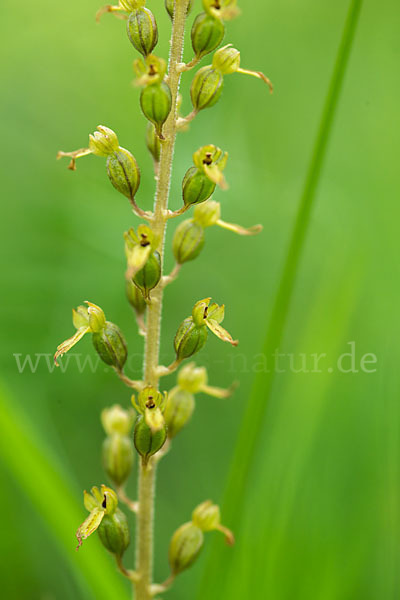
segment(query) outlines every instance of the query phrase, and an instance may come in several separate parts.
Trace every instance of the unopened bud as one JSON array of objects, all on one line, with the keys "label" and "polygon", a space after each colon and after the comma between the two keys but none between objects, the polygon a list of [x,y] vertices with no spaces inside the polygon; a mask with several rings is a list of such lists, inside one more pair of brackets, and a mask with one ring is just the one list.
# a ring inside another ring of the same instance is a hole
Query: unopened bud
[{"label": "unopened bud", "polygon": [[137,451],[142,457],[144,464],[147,464],[149,458],[160,450],[165,443],[167,435],[165,426],[161,429],[154,431],[148,425],[143,415],[139,415],[137,419],[134,431],[134,444]]},{"label": "unopened bud", "polygon": [[228,398],[232,393],[236,387],[236,383],[233,383],[228,389],[210,386],[208,384],[208,377],[206,367],[196,367],[195,363],[192,362],[181,368],[178,374],[177,380],[179,388],[188,392],[191,394],[196,394],[202,392],[217,398]]},{"label": "unopened bud", "polygon": [[134,309],[138,315],[142,315],[146,311],[147,305],[140,289],[134,284],[132,280],[126,280],[126,295],[130,304]]},{"label": "unopened bud", "polygon": [[204,172],[196,167],[191,167],[185,174],[182,184],[182,192],[184,204],[187,205],[198,204],[205,201],[211,197],[215,190],[216,184],[208,178]]},{"label": "unopened bud", "polygon": [[271,94],[273,91],[273,86],[271,81],[265,74],[260,71],[256,71],[240,68],[240,53],[237,49],[233,48],[231,44],[228,44],[216,52],[213,58],[212,67],[223,75],[234,73],[239,73],[249,75],[258,78],[268,85]]},{"label": "unopened bud", "polygon": [[167,83],[163,81],[162,82],[149,85],[143,88],[140,98],[140,102],[142,110],[147,119],[155,125],[157,135],[162,139],[162,127],[169,115],[172,105],[172,100],[171,91]]},{"label": "unopened bud", "polygon": [[[165,0],[165,7],[171,19],[173,19],[174,13],[174,8],[175,0]],[[191,9],[193,4],[193,0],[189,0],[187,11],[187,15],[189,13]]]},{"label": "unopened bud", "polygon": [[172,574],[177,575],[192,565],[198,556],[202,548],[204,539],[203,533],[200,528],[195,525],[191,522],[184,524],[176,530],[172,537],[169,548],[169,561]]},{"label": "unopened bud", "polygon": [[127,359],[127,346],[123,335],[118,326],[108,321],[106,321],[104,329],[99,332],[94,332],[92,338],[94,346],[102,361],[121,371]]},{"label": "unopened bud", "polygon": [[220,511],[219,506],[214,504],[210,501],[206,501],[196,507],[192,514],[192,519],[193,523],[199,527],[203,531],[211,531],[216,529],[220,524]]},{"label": "unopened bud", "polygon": [[178,374],[178,378],[177,379],[179,387],[183,390],[190,392],[191,394],[195,394],[201,391],[207,384],[207,372],[205,367],[196,367],[195,363],[193,362],[181,368]]},{"label": "unopened bud", "polygon": [[118,433],[115,433],[106,437],[103,443],[102,452],[103,466],[107,474],[116,486],[121,486],[127,479],[131,471],[134,459],[133,442],[127,435],[122,435]]},{"label": "unopened bud", "polygon": [[136,50],[146,57],[153,51],[158,41],[158,33],[157,24],[153,14],[148,8],[141,8],[130,13],[127,28],[128,37]]},{"label": "unopened bud", "polygon": [[166,406],[164,413],[164,417],[167,428],[168,437],[172,439],[176,436],[189,421],[193,413],[195,406],[195,401],[193,395],[179,387],[174,387],[168,394]]},{"label": "unopened bud", "polygon": [[225,27],[222,21],[215,18],[204,12],[196,17],[192,27],[191,34],[192,46],[196,56],[199,59],[216,49],[221,42],[225,33]]},{"label": "unopened bud", "polygon": [[196,258],[200,253],[204,245],[205,240],[203,227],[197,223],[191,220],[185,220],[177,228],[174,234],[172,245],[174,256],[178,264],[182,264]]},{"label": "unopened bud", "polygon": [[174,346],[177,358],[178,361],[183,360],[192,356],[201,350],[207,341],[208,333],[206,326],[198,326],[193,322],[193,318],[189,317],[184,320],[179,327],[174,339]]},{"label": "unopened bud", "polygon": [[161,146],[160,140],[156,133],[155,127],[153,123],[149,122],[147,126],[146,133],[146,145],[154,160],[157,164],[160,160],[160,156]]},{"label": "unopened bud", "polygon": [[154,253],[150,254],[145,264],[136,274],[133,280],[134,282],[139,288],[145,298],[149,298],[150,291],[159,283],[161,276],[161,262],[160,255],[156,250]]},{"label": "unopened bud", "polygon": [[89,148],[92,153],[96,155],[105,157],[109,155],[118,150],[119,144],[118,139],[114,131],[107,127],[103,126],[98,126],[97,131],[93,134],[89,135]]},{"label": "unopened bud", "polygon": [[192,522],[204,532],[218,530],[225,536],[226,543],[229,545],[233,545],[235,541],[233,533],[228,528],[224,527],[221,523],[220,509],[218,505],[213,504],[209,499],[196,507],[192,514]]},{"label": "unopened bud", "polygon": [[113,186],[120,192],[128,198],[133,199],[136,193],[140,183],[140,171],[135,157],[127,150],[121,147],[107,158],[107,170],[109,178]]},{"label": "unopened bud", "polygon": [[192,103],[195,110],[198,111],[211,107],[218,101],[221,95],[223,87],[223,75],[211,66],[205,66],[197,72],[192,82],[190,92]]},{"label": "unopened bud", "polygon": [[195,207],[193,217],[194,221],[200,224],[204,228],[215,225],[220,219],[221,213],[220,203],[210,200]]},{"label": "unopened bud", "polygon": [[117,556],[122,556],[129,545],[130,541],[130,536],[127,518],[123,512],[118,508],[111,514],[105,514],[98,529],[99,537],[102,543],[108,551]]},{"label": "unopened bud", "polygon": [[104,429],[107,435],[110,436],[114,434],[127,435],[130,433],[133,423],[134,413],[132,409],[128,410],[124,410],[120,405],[114,405],[111,407],[103,409],[101,416],[101,421]]},{"label": "unopened bud", "polygon": [[212,63],[212,66],[223,74],[229,74],[237,72],[240,67],[240,52],[236,49],[231,46],[232,45],[227,45],[217,51],[214,55]]}]

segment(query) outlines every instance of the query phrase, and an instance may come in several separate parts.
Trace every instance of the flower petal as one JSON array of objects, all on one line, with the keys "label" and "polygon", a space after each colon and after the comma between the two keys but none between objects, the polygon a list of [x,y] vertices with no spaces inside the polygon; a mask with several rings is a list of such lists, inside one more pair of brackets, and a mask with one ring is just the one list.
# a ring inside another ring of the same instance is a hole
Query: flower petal
[{"label": "flower petal", "polygon": [[57,348],[57,350],[54,356],[54,359],[56,366],[59,366],[58,361],[59,356],[60,357],[70,350],[73,346],[77,344],[84,335],[90,331],[90,327],[82,327],[77,330],[75,334],[70,338],[61,343]]},{"label": "flower petal", "polygon": [[224,320],[225,306],[223,305],[220,306],[215,302],[210,305],[208,309],[207,318],[208,318],[212,319],[218,323],[220,323]]},{"label": "flower petal", "polygon": [[84,505],[86,509],[90,512],[95,509],[99,507],[99,504],[97,500],[89,493],[85,490],[84,493]]},{"label": "flower petal", "polygon": [[97,530],[103,518],[105,513],[105,509],[94,508],[85,521],[81,524],[76,533],[76,536],[78,540],[78,544],[77,549],[81,546],[83,540],[84,540]]},{"label": "flower petal", "polygon": [[233,340],[232,336],[216,321],[214,319],[206,318],[205,323],[210,330],[220,339],[233,345],[234,346],[238,346],[238,340]]},{"label": "flower petal", "polygon": [[154,433],[163,429],[165,425],[165,421],[161,411],[159,408],[150,409],[146,408],[145,411],[145,419],[146,423]]},{"label": "flower petal", "polygon": [[236,224],[228,223],[220,219],[215,223],[220,227],[233,232],[239,235],[245,236],[249,236],[256,235],[262,231],[262,225],[255,225],[249,228],[245,228],[241,226]]}]

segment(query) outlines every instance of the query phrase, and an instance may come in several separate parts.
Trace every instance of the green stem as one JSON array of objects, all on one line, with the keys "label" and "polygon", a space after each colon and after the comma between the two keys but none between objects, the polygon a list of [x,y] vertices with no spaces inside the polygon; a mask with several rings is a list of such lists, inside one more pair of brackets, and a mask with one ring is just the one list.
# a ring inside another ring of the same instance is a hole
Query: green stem
[{"label": "green stem", "polygon": [[[172,109],[163,129],[165,139],[162,143],[159,167],[157,177],[157,185],[154,208],[153,230],[160,240],[158,249],[163,263],[165,233],[167,222],[167,211],[173,158],[176,136],[177,101],[180,81],[180,74],[176,67],[182,61],[185,25],[187,13],[188,0],[175,0],[175,9],[172,30],[168,83],[170,87],[172,96]],[[139,579],[135,586],[136,600],[148,600],[152,598],[151,593],[153,562],[153,538],[154,504],[156,473],[156,461],[151,459],[147,466],[139,465],[139,488],[138,492],[139,510],[137,517],[137,532],[136,569]],[[158,388],[159,377],[157,371],[159,359],[160,332],[163,292],[163,286],[159,285],[152,293],[152,300],[147,309],[147,324],[144,365],[144,383]]]},{"label": "green stem", "polygon": [[[283,338],[293,292],[309,226],[313,205],[323,166],[342,87],[344,77],[354,38],[363,0],[351,0],[328,90],[323,108],[318,131],[305,180],[296,219],[290,239],[289,246],[278,289],[273,306],[267,331],[266,340],[263,351],[268,360],[280,346]],[[238,439],[227,482],[223,512],[225,520],[233,526],[240,521],[251,465],[253,464],[264,422],[264,416],[272,391],[274,379],[274,368],[266,374],[261,374],[255,378],[253,389],[242,420]],[[217,562],[213,554],[210,559],[206,590],[210,589],[220,575],[212,568]],[[205,588],[200,590],[204,597]],[[241,494],[237,495],[240,488]]]}]

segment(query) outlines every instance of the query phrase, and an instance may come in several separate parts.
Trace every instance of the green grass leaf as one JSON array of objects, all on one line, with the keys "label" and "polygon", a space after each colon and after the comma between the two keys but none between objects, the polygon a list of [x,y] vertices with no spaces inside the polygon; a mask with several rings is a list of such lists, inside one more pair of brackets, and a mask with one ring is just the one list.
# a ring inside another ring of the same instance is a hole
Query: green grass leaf
[{"label": "green grass leaf", "polygon": [[[306,176],[296,218],[272,311],[262,352],[267,357],[271,357],[275,349],[280,347],[284,334],[297,274],[306,240],[313,206],[325,159],[345,75],[362,5],[362,0],[351,0],[325,101],[309,166]],[[252,392],[246,406],[227,482],[222,511],[225,523],[234,530],[238,530],[245,500],[248,478],[257,448],[264,421],[264,417],[272,391],[274,380],[274,369],[267,373],[260,373],[255,377]],[[218,558],[218,546],[215,545],[206,567],[205,578],[199,597],[208,597],[213,589],[213,596],[223,586]]]},{"label": "green grass leaf", "polygon": [[10,395],[0,387],[0,458],[36,509],[51,532],[64,555],[73,576],[82,589],[82,597],[88,597],[88,593],[97,600],[109,600],[114,597],[123,600],[128,597],[126,586],[103,548],[98,543],[76,552],[75,531],[86,515],[82,505],[78,501],[75,484],[69,478],[44,442],[19,410]]}]

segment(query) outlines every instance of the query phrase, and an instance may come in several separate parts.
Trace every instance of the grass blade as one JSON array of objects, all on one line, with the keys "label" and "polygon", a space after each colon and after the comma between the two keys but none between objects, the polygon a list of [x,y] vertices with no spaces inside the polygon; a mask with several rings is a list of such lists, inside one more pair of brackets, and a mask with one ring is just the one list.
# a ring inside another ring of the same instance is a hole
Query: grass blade
[{"label": "grass blade", "polygon": [[81,597],[88,597],[88,588],[92,593],[91,597],[97,600],[107,600],[111,598],[126,599],[128,595],[124,584],[103,548],[96,544],[75,553],[75,530],[86,514],[74,493],[76,486],[70,482],[60,466],[52,457],[52,453],[24,417],[15,407],[15,403],[5,391],[0,388],[0,458],[42,517],[62,550],[72,573],[83,589]]},{"label": "grass blade", "polygon": [[[262,351],[268,358],[281,345],[297,274],[309,226],[312,209],[326,154],[336,112],[362,5],[362,0],[351,0],[322,113],[318,130],[305,180],[295,223],[290,239],[289,247],[267,330],[266,341]],[[245,410],[227,482],[223,505],[224,521],[237,531],[244,500],[249,472],[257,446],[274,380],[274,373],[272,369],[269,373],[256,375],[251,394]],[[201,590],[201,595],[221,587],[221,573],[213,551],[207,564],[206,579]]]}]

